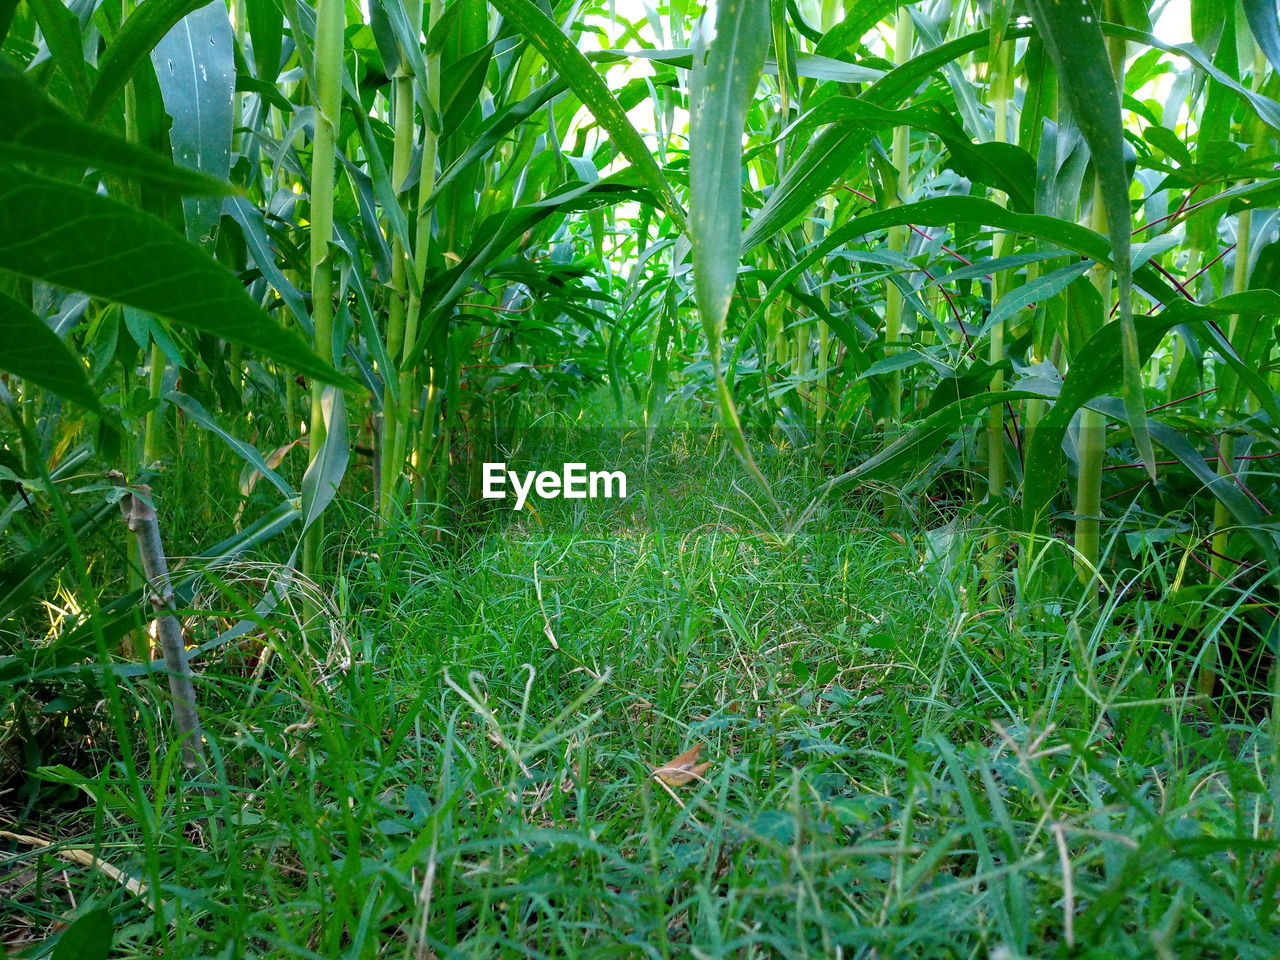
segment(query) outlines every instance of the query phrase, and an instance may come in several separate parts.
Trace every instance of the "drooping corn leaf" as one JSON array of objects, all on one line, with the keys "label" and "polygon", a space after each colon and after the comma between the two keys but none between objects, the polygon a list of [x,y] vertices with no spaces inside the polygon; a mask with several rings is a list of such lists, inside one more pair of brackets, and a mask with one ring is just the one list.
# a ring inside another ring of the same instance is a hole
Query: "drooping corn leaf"
[{"label": "drooping corn leaf", "polygon": [[204,331],[251,348],[294,369],[328,383],[358,388],[357,384],[320,360],[294,331],[283,329],[252,300],[236,277],[158,219],[91,191],[0,165],[0,268],[148,311],[185,328]]},{"label": "drooping corn leaf", "polygon": [[758,85],[770,39],[770,0],[725,0],[717,5],[714,24],[708,37],[706,20],[697,38],[691,81],[690,154],[690,221],[695,297],[712,359],[722,420],[733,447],[755,479],[767,492],[769,485],[750,455],[729,386],[720,368],[720,345],[741,258],[742,214],[742,139],[746,115]]},{"label": "drooping corn leaf", "polygon": [[0,369],[17,376],[96,412],[102,411],[98,399],[89,382],[83,365],[45,323],[27,307],[7,295],[0,293],[0,341],[4,346],[0,353]]},{"label": "drooping corn leaf", "polygon": [[[1024,472],[1024,522],[1028,530],[1041,525],[1063,471],[1061,443],[1076,411],[1095,398],[1111,393],[1123,384],[1122,343],[1118,324],[1106,324],[1078,351],[1054,405],[1037,424],[1027,448]],[[1280,295],[1273,291],[1245,291],[1200,306],[1178,298],[1155,316],[1141,318],[1135,323],[1140,361],[1148,358],[1167,332],[1181,323],[1196,323],[1213,339],[1215,318],[1235,313],[1262,314],[1280,312]],[[1222,348],[1223,360],[1253,389],[1264,408],[1274,416],[1280,414],[1275,394],[1263,378],[1236,357],[1228,344]]]},{"label": "drooping corn leaf", "polygon": [[1085,0],[1027,0],[1035,25],[1049,55],[1057,67],[1061,89],[1065,93],[1074,118],[1089,146],[1100,194],[1104,204],[1117,281],[1124,374],[1124,396],[1130,426],[1140,456],[1152,480],[1156,475],[1155,458],[1148,430],[1132,304],[1132,272],[1130,260],[1131,211],[1129,201],[1129,179],[1125,161],[1120,96],[1109,53],[1092,4]]},{"label": "drooping corn leaf", "polygon": [[29,166],[51,167],[55,172],[79,168],[93,168],[129,177],[152,185],[186,193],[215,195],[231,193],[233,188],[227,183],[175,165],[165,157],[158,155],[75,118],[54,103],[23,73],[6,61],[0,59],[0,157]]}]

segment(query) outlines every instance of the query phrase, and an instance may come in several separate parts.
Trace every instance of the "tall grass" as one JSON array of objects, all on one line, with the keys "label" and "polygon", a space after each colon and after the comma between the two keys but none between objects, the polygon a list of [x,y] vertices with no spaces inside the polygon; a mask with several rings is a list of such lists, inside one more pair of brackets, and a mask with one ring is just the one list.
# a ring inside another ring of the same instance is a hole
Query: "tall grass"
[{"label": "tall grass", "polygon": [[[341,503],[343,536],[329,540],[336,600],[325,645],[285,615],[202,668],[200,693],[226,785],[185,831],[186,803],[167,767],[149,773],[152,812],[136,810],[104,743],[95,775],[54,766],[40,773],[49,829],[64,845],[93,844],[94,823],[73,799],[82,790],[100,798],[98,855],[155,891],[139,898],[88,865],[72,864],[38,884],[20,878],[34,851],[21,845],[9,867],[10,936],[28,939],[75,900],[111,910],[119,956],[147,955],[160,937],[170,955],[364,956],[709,954],[941,956],[1000,950],[1013,957],[1093,951],[1110,956],[1269,956],[1274,886],[1269,734],[1228,711],[1212,723],[1180,664],[1203,653],[1166,632],[1168,609],[1115,600],[1097,617],[1069,602],[1032,630],[986,599],[982,528],[958,520],[947,538],[898,543],[860,506],[833,506],[822,527],[785,539],[749,521],[755,511],[745,493],[709,500],[697,491],[753,482],[700,434],[661,434],[662,455],[645,461],[641,434],[621,443],[571,438],[527,451],[530,459],[608,456],[659,494],[601,509],[550,501],[534,517],[494,514],[465,541],[438,542],[409,526],[371,534],[366,511]],[[140,676],[124,680],[140,753],[159,752],[164,733],[152,720],[157,684]],[[692,786],[664,789],[648,772],[695,742],[713,766]],[[818,478],[798,479],[782,459],[760,461],[784,501],[806,498]],[[214,580],[210,608],[233,606],[258,573],[229,571]],[[148,870],[139,825],[150,821],[159,842]],[[1201,609],[1225,626],[1231,612],[1212,598]],[[1161,569],[1158,556],[1138,554],[1134,573]]]}]

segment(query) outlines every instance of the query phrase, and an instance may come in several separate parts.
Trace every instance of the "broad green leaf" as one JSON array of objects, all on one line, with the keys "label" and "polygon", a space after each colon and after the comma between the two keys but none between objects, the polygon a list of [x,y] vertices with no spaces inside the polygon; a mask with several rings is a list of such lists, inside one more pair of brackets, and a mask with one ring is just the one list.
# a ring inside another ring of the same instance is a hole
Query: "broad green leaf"
[{"label": "broad green leaf", "polygon": [[101,412],[99,401],[89,382],[83,365],[45,323],[27,307],[7,295],[0,293],[0,341],[5,345],[0,354],[0,369],[40,386],[63,398],[71,400],[91,410]]},{"label": "broad green leaf", "polygon": [[[166,111],[172,120],[170,138],[175,163],[223,181],[229,177],[233,116],[234,87],[233,36],[226,7],[218,0],[185,16],[159,42],[150,53]],[[222,208],[221,198],[191,197],[183,199],[186,235],[194,243],[212,247]]]},{"label": "broad green leaf", "polygon": [[1015,287],[997,302],[989,315],[984,322],[981,333],[1013,316],[1022,309],[1034,303],[1052,297],[1062,290],[1072,281],[1087,272],[1091,265],[1087,261],[1072,264],[1039,277],[1033,281]]},{"label": "broad green leaf", "polygon": [[1023,400],[1044,398],[1044,394],[1037,391],[1015,389],[996,392],[986,391],[962,398],[941,408],[901,437],[854,468],[828,481],[824,489],[836,488],[852,482],[891,478],[915,471],[917,467],[933,455],[939,445],[953,435],[959,426],[992,406]]},{"label": "broad green leaf", "polygon": [[269,282],[303,330],[311,335],[312,329],[311,320],[302,294],[280,268],[278,252],[272,245],[263,221],[264,212],[243,197],[233,197],[227,201],[226,213],[239,224],[249,253],[258,269]]},{"label": "broad green leaf", "polygon": [[114,935],[114,924],[110,911],[104,906],[85,913],[72,922],[58,937],[50,960],[105,960],[109,956]]},{"label": "broad green leaf", "polygon": [[[1037,424],[1027,447],[1024,472],[1024,522],[1029,531],[1040,527],[1061,477],[1063,467],[1062,440],[1075,412],[1095,398],[1109,394],[1122,384],[1122,347],[1118,324],[1105,324],[1079,351],[1053,406]],[[1201,306],[1177,299],[1154,317],[1138,318],[1135,324],[1140,360],[1148,358],[1169,330],[1182,323],[1195,323],[1212,338],[1215,334],[1214,318],[1235,313],[1280,314],[1280,295],[1273,291],[1245,291]],[[1228,343],[1219,345],[1224,357],[1273,417],[1280,416],[1275,394],[1266,381],[1236,358]]]},{"label": "broad green leaf", "polygon": [[0,0],[0,43],[2,45],[7,36],[20,0]]},{"label": "broad green leaf", "polygon": [[432,193],[420,210],[424,212],[437,203],[443,189],[463,173],[488,156],[503,141],[505,137],[556,97],[568,90],[570,86],[562,79],[558,77],[533,91],[530,95],[519,102],[502,107],[491,116],[474,142],[436,179]]},{"label": "broad green leaf", "polygon": [[525,39],[539,52],[589,109],[617,147],[635,168],[642,181],[661,201],[668,213],[683,230],[685,226],[685,215],[668,182],[639,133],[634,128],[604,80],[586,58],[552,20],[530,0],[490,0],[491,4],[524,35]]},{"label": "broad green leaf", "polygon": [[[189,13],[206,5],[206,0],[142,0],[124,22],[100,59],[97,78],[89,95],[85,111],[86,117],[90,122],[100,120],[107,109],[124,88],[138,66],[169,31]],[[223,0],[213,0],[213,3],[221,4]]]},{"label": "broad green leaf", "polygon": [[323,392],[321,406],[325,429],[325,441],[321,450],[308,466],[301,483],[301,505],[303,520],[303,530],[297,547],[302,546],[307,531],[332,501],[345,472],[350,452],[350,443],[343,392],[333,387],[326,387]]},{"label": "broad green leaf", "polygon": [[[628,199],[636,199],[638,195],[635,189],[605,180],[589,184],[576,185],[531,204],[514,208],[488,218],[476,234],[461,262],[438,279],[431,293],[428,322],[423,322],[414,350],[421,350],[425,345],[434,324],[447,316],[447,312],[483,271],[488,269],[528,231],[541,221],[556,214],[590,209]],[[653,197],[647,197],[647,202],[654,202]]]},{"label": "broad green leaf", "polygon": [[[1114,266],[1110,258],[1110,245],[1105,237],[1074,222],[1044,215],[1017,213],[985,199],[965,196],[935,198],[876,211],[852,218],[811,247],[808,252],[779,276],[762,298],[750,322],[754,322],[769,304],[801,274],[828,253],[866,234],[902,224],[941,226],[962,223],[984,226],[1042,239],[1110,266]],[[1149,265],[1134,271],[1141,287],[1158,302],[1171,302],[1179,299],[1178,292]]]},{"label": "broad green leaf", "polygon": [[0,59],[0,157],[29,166],[50,166],[56,170],[89,167],[118,174],[172,190],[195,194],[223,194],[233,192],[229,184],[176,166],[166,158],[152,153],[73,117],[49,100],[29,78],[6,61]]},{"label": "broad green leaf", "polygon": [[236,277],[158,219],[92,191],[0,166],[0,268],[137,308],[164,317],[180,327],[207,332],[247,347],[317,379],[358,389],[357,383],[318,359],[296,333],[282,328],[257,306]]},{"label": "broad green leaf", "polygon": [[1215,66],[1213,61],[1204,51],[1194,44],[1169,44],[1151,34],[1117,24],[1103,23],[1099,26],[1104,34],[1141,44],[1181,56],[1192,62],[1210,77],[1248,103],[1262,120],[1274,129],[1280,130],[1280,105],[1274,100],[1248,88],[1237,79]]},{"label": "broad green leaf", "polygon": [[[1266,518],[1233,477],[1218,474],[1189,440],[1171,426],[1149,418],[1148,430],[1153,439],[1176,457],[1205,488],[1226,507],[1242,528],[1258,545],[1270,562],[1273,569],[1280,569],[1280,554],[1277,550],[1276,534],[1264,531]],[[1090,401],[1087,406],[1117,420],[1124,420],[1126,413],[1123,403],[1113,398],[1102,397]]]},{"label": "broad green leaf", "polygon": [[1129,178],[1125,162],[1120,96],[1108,50],[1093,6],[1086,0],[1026,0],[1038,32],[1058,70],[1060,86],[1067,96],[1073,117],[1089,146],[1100,194],[1104,203],[1117,278],[1124,371],[1124,395],[1135,442],[1150,478],[1156,479],[1155,458],[1147,427],[1140,362],[1132,308],[1132,270],[1130,256],[1131,211],[1129,201]]},{"label": "broad green leaf", "polygon": [[[385,3],[376,0],[369,5],[369,23],[378,52],[382,60],[383,73],[391,79],[402,75],[402,68],[399,42],[395,30],[390,21]],[[457,4],[451,4],[449,10],[457,9]]]},{"label": "broad green leaf", "polygon": [[837,57],[844,53],[851,46],[858,43],[864,35],[882,21],[886,20],[902,5],[901,0],[859,0],[858,4],[851,4],[846,7],[844,17],[826,32],[817,43],[816,52],[824,56]]},{"label": "broad green leaf", "polygon": [[445,94],[442,98],[439,136],[443,139],[453,135],[471,111],[476,108],[483,90],[493,51],[493,44],[489,43],[480,49],[473,51],[451,65],[448,71],[442,73],[440,82]]},{"label": "broad green leaf", "polygon": [[[789,67],[797,76],[843,83],[865,83],[877,80],[886,75],[884,70],[834,59],[814,54],[796,54],[794,63]],[[693,67],[694,53],[692,48],[658,50],[614,50],[594,51],[586,54],[588,61],[610,63],[630,59],[644,59],[686,69]],[[780,70],[789,68],[785,65],[781,65],[776,57],[765,57],[762,73],[776,76]]]}]

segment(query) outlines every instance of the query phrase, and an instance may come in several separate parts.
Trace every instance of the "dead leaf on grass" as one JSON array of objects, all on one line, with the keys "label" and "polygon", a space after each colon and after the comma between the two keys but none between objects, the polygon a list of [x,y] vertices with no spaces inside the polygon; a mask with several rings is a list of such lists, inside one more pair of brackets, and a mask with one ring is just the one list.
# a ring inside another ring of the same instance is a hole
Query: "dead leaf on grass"
[{"label": "dead leaf on grass", "polygon": [[696,763],[703,745],[699,744],[668,762],[655,768],[652,773],[658,780],[669,786],[684,785],[697,780],[701,780],[706,771],[712,766],[712,762]]}]

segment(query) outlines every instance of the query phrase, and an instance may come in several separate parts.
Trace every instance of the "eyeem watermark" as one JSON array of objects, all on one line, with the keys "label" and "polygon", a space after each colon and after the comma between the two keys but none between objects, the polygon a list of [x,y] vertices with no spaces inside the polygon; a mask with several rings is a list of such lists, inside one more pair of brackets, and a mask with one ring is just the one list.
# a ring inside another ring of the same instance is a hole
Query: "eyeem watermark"
[{"label": "eyeem watermark", "polygon": [[506,463],[487,462],[483,464],[483,499],[505,499],[508,495],[506,488],[509,484],[515,496],[514,510],[522,510],[531,493],[544,500],[562,497],[567,499],[608,498],[625,498],[627,494],[627,477],[623,471],[587,471],[586,463],[564,463],[559,473],[552,471],[527,471],[522,475],[515,471],[508,471]]}]

